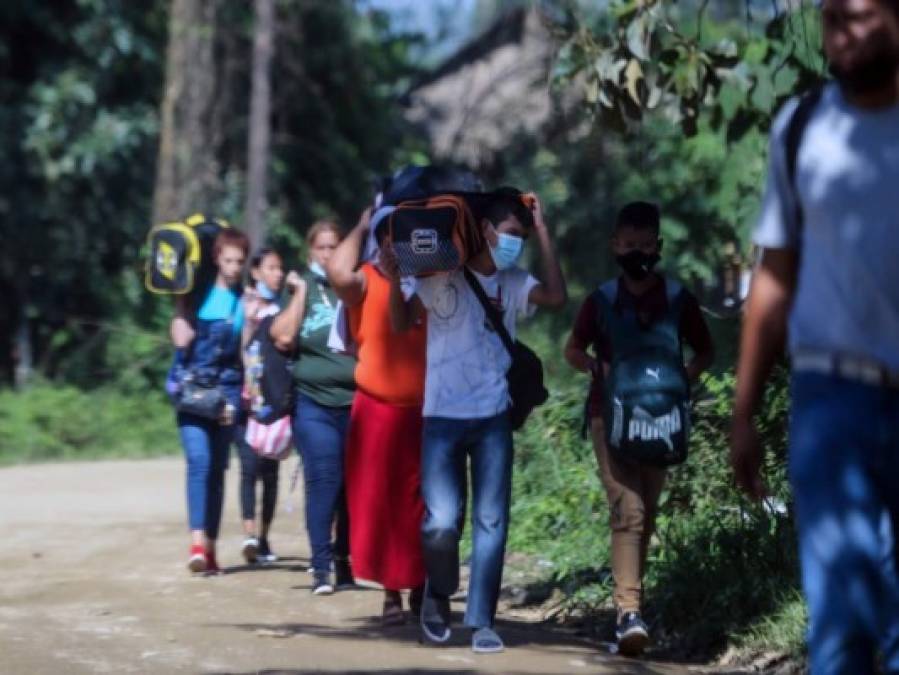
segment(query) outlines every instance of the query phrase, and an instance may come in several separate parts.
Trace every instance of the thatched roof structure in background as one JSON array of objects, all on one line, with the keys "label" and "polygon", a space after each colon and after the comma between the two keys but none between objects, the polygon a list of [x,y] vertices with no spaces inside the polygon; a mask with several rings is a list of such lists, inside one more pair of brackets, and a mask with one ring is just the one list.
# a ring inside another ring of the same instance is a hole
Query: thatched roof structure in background
[{"label": "thatched roof structure in background", "polygon": [[553,111],[549,90],[549,75],[554,49],[552,38],[537,10],[518,10],[502,17],[486,31],[463,47],[434,71],[411,87],[406,99],[408,120],[420,127],[428,136],[434,157],[464,164],[474,168],[488,165],[520,132],[537,133],[547,124]]}]

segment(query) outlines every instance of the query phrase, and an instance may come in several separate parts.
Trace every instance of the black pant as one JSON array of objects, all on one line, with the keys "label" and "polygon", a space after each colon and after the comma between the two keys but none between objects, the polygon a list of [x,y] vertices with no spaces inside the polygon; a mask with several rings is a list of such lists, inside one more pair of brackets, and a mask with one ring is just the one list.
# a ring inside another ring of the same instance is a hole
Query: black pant
[{"label": "black pant", "polygon": [[277,502],[280,461],[259,457],[244,440],[246,428],[239,425],[236,429],[235,440],[239,453],[241,469],[241,488],[240,492],[242,520],[255,520],[256,514],[256,484],[258,478],[262,480],[262,523],[267,526],[273,520]]}]

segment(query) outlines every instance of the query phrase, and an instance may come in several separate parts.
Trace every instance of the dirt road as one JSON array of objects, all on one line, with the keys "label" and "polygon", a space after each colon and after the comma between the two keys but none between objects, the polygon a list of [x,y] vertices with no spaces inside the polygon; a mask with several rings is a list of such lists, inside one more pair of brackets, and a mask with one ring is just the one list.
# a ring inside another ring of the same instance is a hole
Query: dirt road
[{"label": "dirt road", "polygon": [[414,625],[382,630],[377,621],[382,594],[372,590],[347,591],[328,597],[313,597],[309,591],[306,538],[300,528],[301,512],[286,513],[287,479],[282,479],[282,496],[272,538],[274,548],[286,559],[267,567],[244,567],[239,560],[240,535],[237,508],[237,462],[232,460],[226,497],[227,505],[219,556],[228,573],[215,578],[192,578],[186,570],[187,536],[185,529],[182,461],[170,459],[133,462],[77,463],[0,469],[0,674],[85,673],[459,673],[614,673],[624,675],[685,675],[687,668],[629,661],[602,654],[595,646],[558,629],[501,616],[499,628],[509,647],[502,655],[474,656],[467,647],[467,632],[457,631],[450,648],[421,647]]}]

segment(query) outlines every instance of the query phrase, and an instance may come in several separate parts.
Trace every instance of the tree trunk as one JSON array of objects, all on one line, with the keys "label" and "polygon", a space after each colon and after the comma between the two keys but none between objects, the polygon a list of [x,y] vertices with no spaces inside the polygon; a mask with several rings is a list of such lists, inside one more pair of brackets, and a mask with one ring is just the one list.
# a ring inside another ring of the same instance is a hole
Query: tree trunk
[{"label": "tree trunk", "polygon": [[245,225],[254,250],[261,245],[265,237],[265,220],[267,205],[267,176],[270,154],[271,92],[270,84],[271,64],[274,48],[274,0],[255,0],[255,19],[249,128],[247,186]]},{"label": "tree trunk", "polygon": [[220,0],[171,0],[165,88],[161,110],[161,131],[153,209],[153,223],[183,218],[194,211],[215,211],[216,201],[222,194],[213,121],[217,89],[216,85],[215,40],[217,7]]},{"label": "tree trunk", "polygon": [[13,337],[12,358],[14,368],[13,375],[15,388],[20,389],[25,387],[31,379],[33,372],[33,356],[31,340],[31,322],[28,315],[27,298],[20,289],[17,293],[18,307],[18,312],[14,312],[15,317],[15,332]]}]

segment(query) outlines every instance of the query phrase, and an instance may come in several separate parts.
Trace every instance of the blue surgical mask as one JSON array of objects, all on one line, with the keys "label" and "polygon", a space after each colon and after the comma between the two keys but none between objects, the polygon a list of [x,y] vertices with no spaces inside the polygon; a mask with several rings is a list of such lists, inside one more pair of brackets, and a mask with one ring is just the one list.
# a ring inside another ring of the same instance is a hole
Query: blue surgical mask
[{"label": "blue surgical mask", "polygon": [[263,281],[259,280],[256,283],[255,288],[260,298],[261,298],[267,301],[275,301],[278,297],[278,292],[268,287]]},{"label": "blue surgical mask", "polygon": [[314,261],[309,264],[309,269],[314,275],[320,279],[324,280],[327,277],[326,272],[322,265],[317,262],[318,261]]},{"label": "blue surgical mask", "polygon": [[505,233],[497,233],[498,239],[496,246],[490,246],[489,249],[494,262],[498,270],[504,270],[513,267],[519,259],[522,253],[524,243],[523,238]]}]

